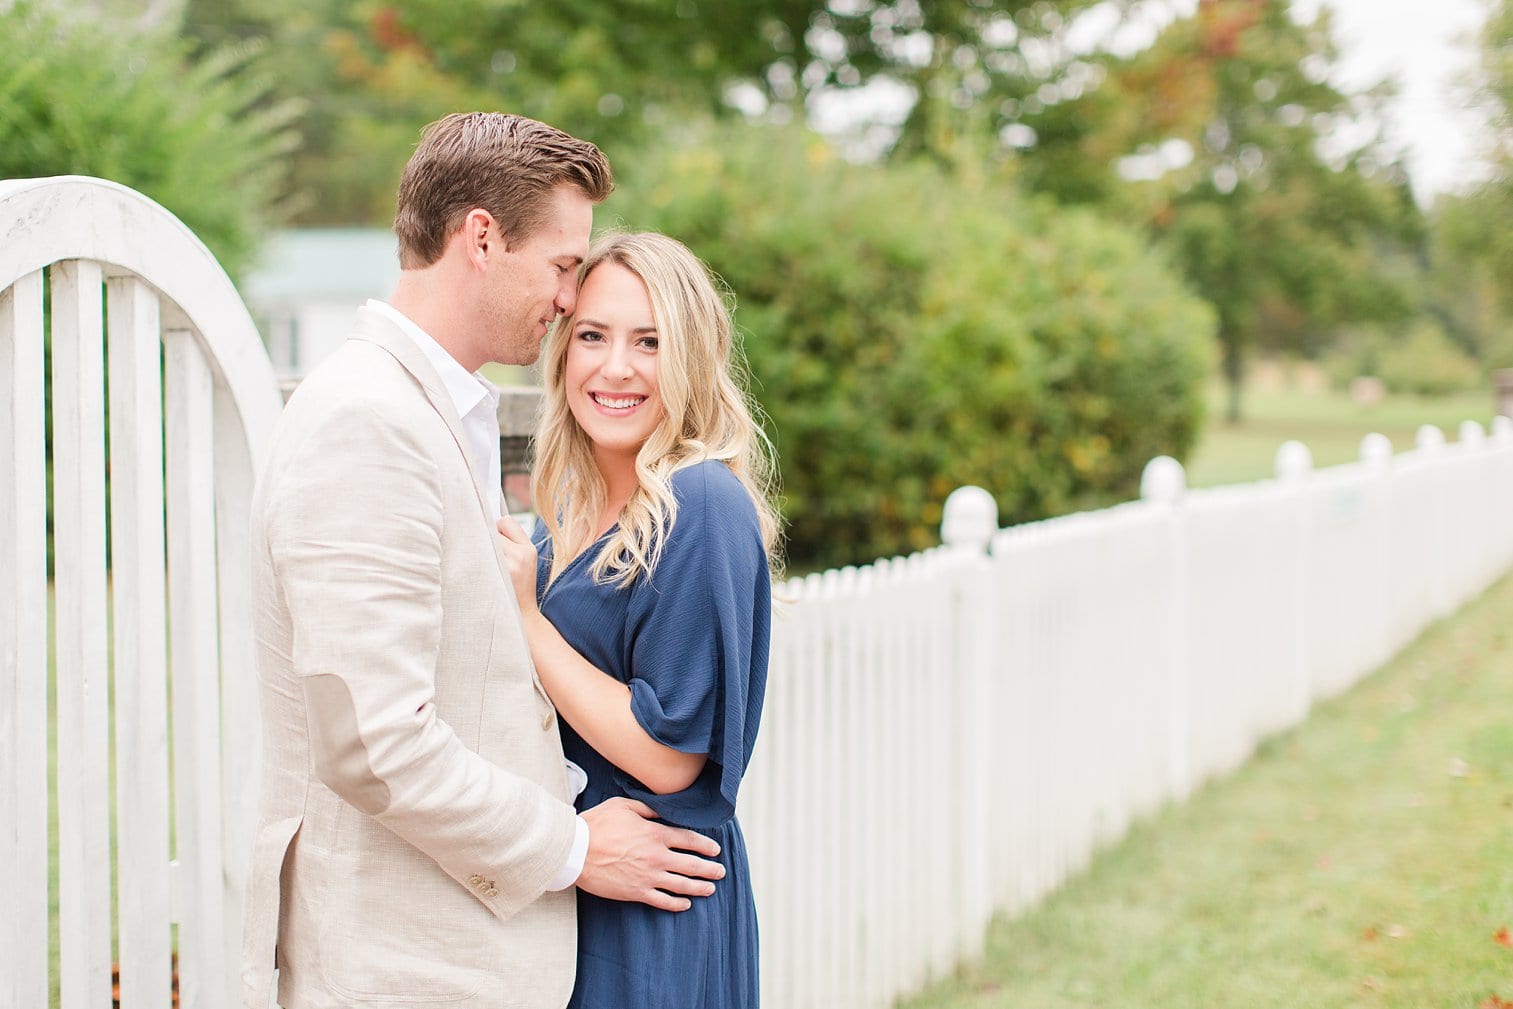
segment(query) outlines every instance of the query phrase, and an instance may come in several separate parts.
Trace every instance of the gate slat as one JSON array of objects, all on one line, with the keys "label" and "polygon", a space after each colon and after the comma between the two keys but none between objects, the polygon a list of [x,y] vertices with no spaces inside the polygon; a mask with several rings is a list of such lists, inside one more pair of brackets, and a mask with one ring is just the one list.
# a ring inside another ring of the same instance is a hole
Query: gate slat
[{"label": "gate slat", "polygon": [[[241,902],[250,869],[250,849],[246,842],[256,831],[260,786],[261,742],[258,720],[246,715],[259,710],[261,704],[251,620],[251,504],[254,494],[255,467],[247,453],[242,422],[228,396],[217,396],[215,402],[215,529],[220,622],[219,629],[221,740],[221,804],[226,902],[223,909],[225,962],[234,966],[240,962]],[[236,1005],[241,996],[240,971],[233,969],[224,974],[224,1005]]]},{"label": "gate slat", "polygon": [[217,615],[214,510],[214,419],[212,375],[196,339],[190,331],[171,329],[164,332],[170,632],[177,863],[181,1007],[185,1009],[204,1009],[221,1005],[228,968],[223,943],[224,919],[221,868],[220,772]]},{"label": "gate slat", "polygon": [[58,863],[61,996],[63,1009],[92,1009],[109,1004],[111,953],[108,670],[105,538],[104,431],[104,363],[101,270],[97,262],[67,261],[52,267],[52,372],[53,434],[56,622]]},{"label": "gate slat", "polygon": [[48,707],[46,669],[47,635],[46,508],[43,322],[43,280],[40,272],[25,276],[0,294],[0,425],[0,455],[8,461],[8,477],[0,494],[0,675],[0,697],[8,700],[0,714],[0,810],[14,811],[0,829],[0,880],[11,909],[0,932],[0,1001],[16,1006],[48,1004]]},{"label": "gate slat", "polygon": [[171,944],[168,861],[169,797],[165,600],[159,302],[156,293],[138,278],[125,277],[108,280],[111,507],[118,833],[118,912],[121,1009],[158,1009],[171,1003]]}]

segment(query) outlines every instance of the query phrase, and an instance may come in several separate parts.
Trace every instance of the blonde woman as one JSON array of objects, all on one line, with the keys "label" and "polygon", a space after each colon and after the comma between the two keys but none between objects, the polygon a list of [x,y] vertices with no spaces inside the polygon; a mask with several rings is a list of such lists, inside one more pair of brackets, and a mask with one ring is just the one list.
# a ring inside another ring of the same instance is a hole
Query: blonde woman
[{"label": "blonde woman", "polygon": [[585,809],[613,795],[640,801],[648,814],[714,838],[726,876],[679,914],[579,893],[579,944],[576,987],[570,1006],[586,1009],[741,1009],[758,1005],[757,928],[742,834],[735,818],[737,791],[757,733],[765,686],[770,624],[770,566],[779,526],[770,499],[771,453],[736,380],[730,314],[706,268],[684,245],[659,234],[634,234],[600,239],[584,261],[576,310],[555,327],[543,357],[547,407],[538,434],[533,492],[540,518],[533,541],[506,518],[501,527],[535,665],[561,717],[564,752],[586,772]]}]

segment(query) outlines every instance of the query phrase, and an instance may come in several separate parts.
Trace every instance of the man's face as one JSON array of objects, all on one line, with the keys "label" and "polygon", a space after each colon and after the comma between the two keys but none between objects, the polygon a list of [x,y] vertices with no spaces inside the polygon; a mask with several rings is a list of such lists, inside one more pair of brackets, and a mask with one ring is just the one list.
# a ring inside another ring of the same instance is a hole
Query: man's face
[{"label": "man's face", "polygon": [[587,253],[592,223],[592,202],[576,188],[566,185],[557,187],[549,203],[547,217],[538,229],[523,242],[502,243],[503,255],[489,268],[492,275],[489,320],[488,359],[505,364],[530,365],[539,355],[543,338],[558,314],[570,314],[575,304],[578,268]]}]

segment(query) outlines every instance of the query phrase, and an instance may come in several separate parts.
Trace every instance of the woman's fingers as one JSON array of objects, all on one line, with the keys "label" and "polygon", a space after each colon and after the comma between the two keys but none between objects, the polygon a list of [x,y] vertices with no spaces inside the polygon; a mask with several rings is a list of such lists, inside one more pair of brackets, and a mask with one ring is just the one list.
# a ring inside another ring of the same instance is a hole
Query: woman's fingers
[{"label": "woman's fingers", "polygon": [[524,544],[530,544],[530,537],[516,520],[506,514],[497,521],[496,525],[499,532],[512,542]]}]

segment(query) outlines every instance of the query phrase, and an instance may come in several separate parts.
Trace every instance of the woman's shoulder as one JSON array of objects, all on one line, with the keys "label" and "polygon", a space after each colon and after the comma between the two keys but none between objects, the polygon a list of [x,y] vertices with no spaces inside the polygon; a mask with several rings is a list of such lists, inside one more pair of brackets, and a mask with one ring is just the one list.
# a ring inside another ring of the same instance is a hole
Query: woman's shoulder
[{"label": "woman's shoulder", "polygon": [[675,471],[670,480],[679,503],[680,513],[686,510],[713,516],[729,517],[735,514],[749,514],[754,519],[757,512],[746,487],[723,461],[707,459]]}]

